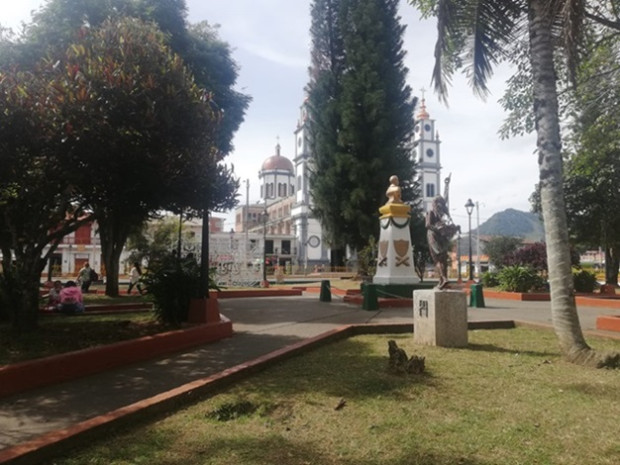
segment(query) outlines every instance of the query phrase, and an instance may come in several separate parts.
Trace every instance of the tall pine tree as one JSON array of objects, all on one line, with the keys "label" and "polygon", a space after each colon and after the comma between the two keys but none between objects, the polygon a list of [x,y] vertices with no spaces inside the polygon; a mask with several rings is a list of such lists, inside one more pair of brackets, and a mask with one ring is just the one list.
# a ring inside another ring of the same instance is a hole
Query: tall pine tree
[{"label": "tall pine tree", "polygon": [[393,173],[400,177],[404,201],[415,201],[419,194],[413,180],[415,175],[412,146],[415,101],[406,82],[407,69],[404,65],[403,34],[405,29],[398,15],[398,0],[314,0],[311,33],[313,41],[311,76],[308,86],[315,163],[311,186],[316,214],[327,233],[326,239],[332,247],[348,246],[355,250],[362,250],[371,235],[377,237],[379,228],[376,210],[386,201],[385,192],[389,178]]},{"label": "tall pine tree", "polygon": [[338,166],[334,166],[333,154],[340,152],[338,136],[341,130],[340,116],[338,108],[341,92],[341,82],[344,71],[344,50],[339,18],[340,0],[314,0],[311,11],[311,27],[312,45],[310,75],[310,81],[307,87],[310,118],[310,138],[314,161],[310,167],[310,178],[311,194],[316,207],[313,212],[322,224],[324,238],[332,250],[331,266],[341,266],[344,262],[346,245],[340,207],[343,197],[347,194],[342,182],[342,176]]}]

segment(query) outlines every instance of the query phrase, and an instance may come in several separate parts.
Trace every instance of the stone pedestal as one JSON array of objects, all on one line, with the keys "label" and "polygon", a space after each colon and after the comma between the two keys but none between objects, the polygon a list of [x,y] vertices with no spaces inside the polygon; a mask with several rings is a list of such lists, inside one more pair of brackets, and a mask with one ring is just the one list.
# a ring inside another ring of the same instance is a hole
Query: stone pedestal
[{"label": "stone pedestal", "polygon": [[373,278],[373,284],[413,284],[419,282],[414,266],[409,226],[411,206],[400,203],[392,203],[382,206],[379,210],[381,214],[380,221],[380,238],[378,244],[378,253],[376,274]]},{"label": "stone pedestal", "polygon": [[413,292],[413,308],[414,342],[418,344],[446,347],[466,347],[468,343],[467,303],[466,294],[459,291],[420,290]]}]

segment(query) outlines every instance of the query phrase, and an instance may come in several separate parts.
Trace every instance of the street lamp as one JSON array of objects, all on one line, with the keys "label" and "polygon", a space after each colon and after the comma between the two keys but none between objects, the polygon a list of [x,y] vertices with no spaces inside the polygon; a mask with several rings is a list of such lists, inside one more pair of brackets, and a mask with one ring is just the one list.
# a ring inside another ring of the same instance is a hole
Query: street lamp
[{"label": "street lamp", "polygon": [[469,225],[469,235],[468,239],[469,245],[469,281],[473,281],[473,276],[472,253],[472,249],[471,226],[471,215],[475,206],[473,202],[470,197],[465,205],[466,210],[468,215]]},{"label": "street lamp", "polygon": [[267,229],[266,229],[268,217],[267,207],[265,203],[264,211],[262,212],[263,231],[263,276],[262,287],[268,287],[268,283],[266,275],[266,233]]},{"label": "street lamp", "polygon": [[461,237],[460,232],[459,230],[457,233],[457,263],[458,277],[458,281],[456,282],[460,283],[462,282],[461,269],[461,246],[460,241]]}]

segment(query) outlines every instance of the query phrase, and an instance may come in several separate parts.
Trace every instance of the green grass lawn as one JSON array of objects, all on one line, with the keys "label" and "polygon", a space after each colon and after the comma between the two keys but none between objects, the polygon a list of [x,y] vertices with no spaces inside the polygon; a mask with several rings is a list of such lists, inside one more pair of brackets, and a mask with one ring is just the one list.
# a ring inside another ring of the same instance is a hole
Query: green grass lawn
[{"label": "green grass lawn", "polygon": [[[620,463],[620,372],[580,367],[563,362],[557,348],[557,339],[551,331],[520,328],[512,330],[469,331],[469,348],[461,349],[415,346],[410,335],[365,335],[334,343],[277,365],[201,402],[153,422],[142,424],[106,437],[86,448],[50,462],[59,465],[95,464],[116,465],[126,464],[191,465],[206,464],[265,465],[342,464],[438,465],[537,464],[588,465]],[[397,375],[388,370],[387,340],[394,339],[411,355],[425,355],[427,372],[423,375]],[[620,350],[620,341],[598,339],[591,343],[600,349]],[[346,404],[336,410],[343,398]]]},{"label": "green grass lawn", "polygon": [[40,315],[39,320],[39,327],[36,331],[24,333],[15,333],[8,322],[0,323],[0,366],[58,354],[112,343],[158,333],[172,328],[159,323],[152,312],[141,312],[105,315],[88,315],[88,305],[139,302],[146,301],[147,297],[135,296],[112,298],[103,295],[87,294],[85,297],[86,313],[78,315],[69,316],[60,314],[54,315]]}]

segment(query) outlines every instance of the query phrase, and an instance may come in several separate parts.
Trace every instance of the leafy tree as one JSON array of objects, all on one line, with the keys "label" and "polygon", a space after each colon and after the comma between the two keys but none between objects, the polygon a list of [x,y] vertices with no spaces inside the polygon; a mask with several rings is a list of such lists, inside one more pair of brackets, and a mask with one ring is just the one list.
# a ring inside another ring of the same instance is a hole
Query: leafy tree
[{"label": "leafy tree", "polygon": [[500,269],[511,264],[511,256],[518,248],[522,243],[522,239],[517,237],[503,236],[496,236],[489,239],[484,248],[485,252],[489,258],[489,262],[493,264],[496,268]]},{"label": "leafy tree", "polygon": [[92,218],[84,200],[74,183],[73,175],[78,159],[64,147],[63,140],[68,129],[64,116],[68,106],[66,88],[58,78],[59,72],[52,64],[43,62],[34,72],[21,71],[15,67],[0,72],[0,94],[4,95],[0,102],[0,166],[0,249],[2,253],[2,272],[0,279],[3,313],[8,315],[16,331],[28,331],[37,327],[40,276],[47,260],[65,235],[74,231]]},{"label": "leafy tree", "polygon": [[406,82],[407,70],[403,62],[402,38],[404,29],[397,14],[398,0],[344,0],[338,1],[316,0],[313,5],[313,21],[311,32],[313,39],[312,64],[308,86],[311,111],[310,124],[314,141],[315,170],[311,180],[311,190],[315,205],[315,210],[326,230],[331,244],[361,250],[370,237],[378,234],[377,208],[385,202],[385,191],[390,175],[399,175],[404,201],[413,203],[418,194],[413,181],[415,173],[412,157],[413,115],[415,101]]},{"label": "leafy tree", "polygon": [[538,137],[537,142],[541,198],[549,265],[552,319],[562,350],[570,361],[594,365],[617,364],[619,357],[602,357],[587,345],[580,327],[574,298],[569,244],[562,178],[562,163],[556,63],[563,62],[572,78],[579,58],[578,52],[587,21],[597,21],[602,27],[620,29],[620,23],[602,1],[591,4],[578,0],[513,0],[502,2],[491,0],[410,0],[411,4],[420,7],[424,14],[438,16],[438,38],[435,50],[436,64],[433,75],[436,90],[445,98],[450,77],[455,70],[465,66],[475,93],[484,97],[488,91],[486,85],[495,64],[506,58],[513,59],[518,66],[529,66],[532,88],[531,109]]},{"label": "leafy tree", "polygon": [[165,44],[163,35],[153,26],[134,20],[105,21],[100,28],[85,32],[83,39],[69,48],[69,55],[64,65],[75,95],[81,96],[73,114],[71,123],[72,131],[66,143],[82,154],[80,161],[82,177],[77,180],[99,223],[103,258],[109,277],[106,284],[106,294],[117,295],[119,258],[130,231],[145,222],[156,210],[185,202],[196,189],[201,189],[207,170],[215,165],[213,129],[217,123],[217,115],[179,57],[172,54]]},{"label": "leafy tree", "polygon": [[[194,156],[196,160],[192,172],[178,173],[170,179],[166,204],[159,207],[192,215],[205,215],[207,210],[232,208],[236,202],[236,193],[239,184],[232,169],[223,164],[223,159],[232,149],[232,138],[240,123],[251,98],[233,90],[237,77],[237,67],[231,57],[230,47],[219,39],[215,29],[205,23],[190,27],[186,22],[187,7],[184,0],[51,0],[33,16],[34,20],[27,30],[26,42],[30,44],[31,55],[40,57],[49,47],[63,49],[82,39],[84,28],[95,29],[102,26],[106,20],[132,17],[147,21],[154,21],[165,34],[162,41],[181,57],[193,74],[197,86],[206,90],[205,94],[218,114],[217,125],[209,124],[206,128],[199,148],[195,148]],[[104,261],[109,274],[106,283],[106,293],[114,296],[118,291],[118,277],[113,271],[119,267],[117,257],[122,248],[127,226],[137,227],[151,214],[148,207],[137,198],[134,207],[137,211],[142,207],[142,213],[133,218],[128,218],[119,212],[119,218],[114,218],[118,210],[127,207],[128,200],[133,198],[134,183],[130,180],[125,183],[117,183],[115,192],[120,203],[114,206],[107,202],[105,213],[109,221],[99,221],[101,239],[113,245],[104,256]],[[184,125],[182,118],[169,118],[179,125]],[[188,132],[180,131],[178,141]]]},{"label": "leafy tree", "polygon": [[573,102],[577,116],[572,131],[574,141],[572,153],[565,166],[564,181],[570,232],[577,243],[593,247],[603,246],[605,253],[605,283],[618,286],[618,274],[620,266],[620,212],[610,205],[617,205],[620,200],[620,192],[617,187],[620,176],[620,102],[620,75],[616,65],[620,44],[619,40],[601,40],[579,69],[580,86]]}]

